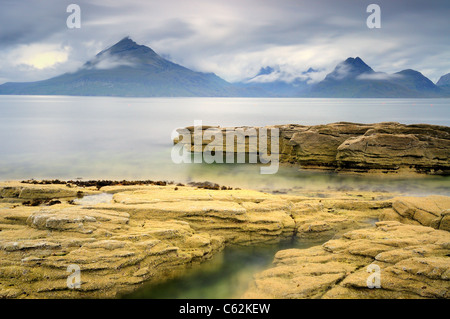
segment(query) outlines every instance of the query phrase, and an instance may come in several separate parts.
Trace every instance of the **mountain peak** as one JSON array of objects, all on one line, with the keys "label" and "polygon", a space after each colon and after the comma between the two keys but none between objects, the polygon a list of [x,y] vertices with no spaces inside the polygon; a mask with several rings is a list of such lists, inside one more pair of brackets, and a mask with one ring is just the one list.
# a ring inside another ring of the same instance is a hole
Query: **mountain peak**
[{"label": "mountain peak", "polygon": [[399,80],[401,80],[402,84],[411,89],[416,90],[414,89],[425,90],[430,90],[434,91],[438,90],[438,89],[434,83],[426,77],[420,72],[412,69],[406,69],[396,73],[394,73],[403,77]]},{"label": "mountain peak", "polygon": [[122,39],[118,42],[100,52],[91,60],[85,63],[84,67],[91,68],[91,67],[102,68],[110,68],[113,66],[127,65],[129,66],[143,64],[162,64],[170,63],[161,57],[149,47],[137,43],[128,36]]},{"label": "mountain peak", "polygon": [[352,67],[353,68],[358,70],[362,73],[370,72],[374,72],[372,68],[369,66],[360,58],[359,57],[353,58],[349,57],[351,58],[346,59],[343,63]]},{"label": "mountain peak", "polygon": [[259,71],[255,77],[262,75],[267,75],[272,73],[276,70],[275,69],[269,66],[265,66],[267,67],[261,67]]},{"label": "mountain peak", "polygon": [[126,42],[130,42],[135,43],[137,42],[133,41],[129,35],[127,35],[118,42],[119,43],[123,41]]},{"label": "mountain peak", "polygon": [[311,67],[309,67],[309,69],[305,72],[303,72],[303,74],[312,73],[313,72],[317,72],[317,70]]},{"label": "mountain peak", "polygon": [[132,55],[133,56],[138,57],[142,55],[148,55],[157,56],[157,54],[150,48],[144,45],[139,45],[128,36],[125,37],[115,44],[97,54],[97,57],[101,57],[101,56],[106,54],[113,55],[128,56]]},{"label": "mountain peak", "polygon": [[396,73],[402,75],[415,76],[423,76],[423,74],[418,71],[411,69],[407,69],[403,70]]},{"label": "mountain peak", "polygon": [[361,58],[357,57],[355,58],[349,57],[344,61],[338,64],[332,72],[327,75],[325,79],[330,80],[340,80],[348,78],[355,78],[359,75],[366,73],[374,73],[374,70],[364,62]]},{"label": "mountain peak", "polygon": [[126,47],[130,48],[134,47],[138,47],[139,45],[128,36],[125,37],[111,47],[119,47],[126,48]]}]

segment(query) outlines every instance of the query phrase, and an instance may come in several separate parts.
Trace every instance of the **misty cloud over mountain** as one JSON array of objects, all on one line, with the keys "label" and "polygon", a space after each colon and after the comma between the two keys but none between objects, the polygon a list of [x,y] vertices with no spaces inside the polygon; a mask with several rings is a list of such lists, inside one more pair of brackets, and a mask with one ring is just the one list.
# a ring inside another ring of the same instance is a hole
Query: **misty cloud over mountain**
[{"label": "misty cloud over mountain", "polygon": [[136,43],[131,38],[126,37],[114,45],[100,52],[75,72],[69,72],[43,81],[18,83],[8,82],[0,86],[0,94],[39,95],[78,95],[160,97],[185,96],[224,97],[375,97],[441,97],[450,96],[446,86],[439,87],[419,72],[409,69],[392,74],[388,74],[376,72],[359,57],[349,58],[338,64],[332,72],[327,75],[324,80],[317,83],[311,81],[311,74],[318,73],[313,67],[296,75],[291,73],[288,77],[278,69],[271,67],[262,68],[255,76],[242,82],[230,83],[212,73],[197,72],[163,58],[150,48]]}]

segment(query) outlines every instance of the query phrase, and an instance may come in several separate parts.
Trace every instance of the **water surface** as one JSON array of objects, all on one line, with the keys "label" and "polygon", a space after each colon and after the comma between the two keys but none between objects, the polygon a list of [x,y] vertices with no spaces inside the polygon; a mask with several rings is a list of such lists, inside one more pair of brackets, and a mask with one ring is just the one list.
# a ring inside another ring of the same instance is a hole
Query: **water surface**
[{"label": "water surface", "polygon": [[254,165],[233,165],[173,164],[169,154],[172,146],[171,134],[174,129],[191,125],[197,120],[202,120],[204,125],[237,126],[245,125],[256,126],[295,123],[309,125],[346,121],[365,123],[396,121],[407,124],[424,123],[450,126],[450,99],[309,99],[287,98],[127,98],[105,97],[31,96],[0,96],[0,134],[2,138],[0,154],[0,180],[35,179],[134,179],[170,180],[181,182],[209,180],[226,186],[265,189],[279,189],[295,187],[331,188],[364,188],[389,190],[400,188],[411,193],[437,193],[448,192],[448,179],[436,177],[415,180],[395,179],[386,180],[370,177],[346,177],[327,172],[314,172],[282,167],[276,175],[259,175],[259,168]]},{"label": "water surface", "polygon": [[279,244],[262,246],[240,247],[227,247],[221,252],[213,256],[212,259],[200,264],[195,265],[182,272],[182,276],[157,284],[145,284],[133,293],[123,296],[123,298],[179,299],[219,299],[238,298],[243,295],[253,280],[255,274],[269,267],[276,252],[283,249],[294,248],[305,249],[324,242],[327,240],[305,243],[295,239],[283,241]]}]

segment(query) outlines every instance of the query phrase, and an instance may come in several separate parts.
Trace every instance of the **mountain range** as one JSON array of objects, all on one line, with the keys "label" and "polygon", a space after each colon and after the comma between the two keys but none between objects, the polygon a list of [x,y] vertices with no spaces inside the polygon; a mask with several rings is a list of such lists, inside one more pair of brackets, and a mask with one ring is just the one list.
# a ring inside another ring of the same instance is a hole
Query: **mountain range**
[{"label": "mountain range", "polygon": [[141,45],[126,37],[114,45],[102,51],[76,71],[41,81],[20,83],[8,82],[0,85],[0,94],[23,95],[57,95],[147,97],[313,97],[346,98],[409,98],[450,97],[450,73],[445,75],[435,84],[418,71],[408,69],[392,74],[376,72],[359,57],[347,59],[339,64],[320,82],[311,85],[308,75],[317,70],[311,69],[288,80],[278,77],[280,71],[270,66],[264,67],[253,77],[238,83],[230,83],[212,73],[204,73],[194,71],[163,58],[147,46]]}]

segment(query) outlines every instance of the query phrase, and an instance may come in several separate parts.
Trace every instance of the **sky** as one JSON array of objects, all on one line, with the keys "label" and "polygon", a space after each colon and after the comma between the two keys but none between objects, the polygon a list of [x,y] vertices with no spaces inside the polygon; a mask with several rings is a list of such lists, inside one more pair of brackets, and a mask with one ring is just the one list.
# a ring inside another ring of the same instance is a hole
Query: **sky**
[{"label": "sky", "polygon": [[[254,77],[262,67],[270,66],[277,70],[276,74],[282,79],[291,79],[311,68],[318,70],[310,77],[312,82],[320,81],[340,62],[349,57],[360,57],[376,71],[392,73],[411,68],[421,72],[435,82],[443,75],[450,72],[450,0],[444,0],[308,0],[149,0],[104,0],[100,1],[86,0],[0,0],[0,83],[11,81],[17,82],[42,80],[67,72],[74,72],[99,52],[129,35],[137,43],[146,45],[167,59],[197,71],[213,72],[230,82],[240,81]],[[368,28],[366,22],[369,15],[366,11],[368,5],[373,3],[381,6],[381,28]],[[81,28],[68,28],[66,22],[68,16],[67,7],[73,3],[81,7]]]}]

